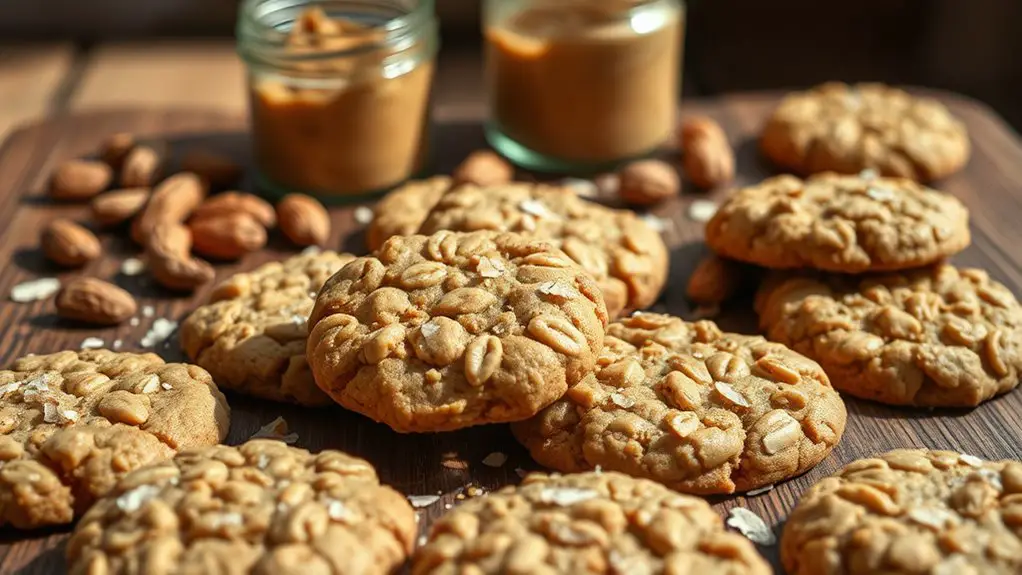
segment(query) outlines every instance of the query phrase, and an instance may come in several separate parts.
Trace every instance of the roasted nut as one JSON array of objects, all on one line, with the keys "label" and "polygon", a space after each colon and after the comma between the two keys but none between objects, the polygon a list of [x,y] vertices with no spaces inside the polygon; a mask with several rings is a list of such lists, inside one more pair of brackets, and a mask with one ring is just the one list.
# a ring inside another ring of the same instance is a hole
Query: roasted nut
[{"label": "roasted nut", "polygon": [[120,182],[122,187],[129,188],[143,187],[148,188],[153,187],[161,174],[163,159],[162,154],[153,146],[137,146],[130,151],[123,161]]},{"label": "roasted nut", "polygon": [[166,179],[155,189],[145,209],[136,219],[132,231],[132,237],[138,243],[147,245],[147,239],[155,226],[164,223],[182,224],[202,202],[207,192],[207,185],[198,175],[188,172],[182,172]]},{"label": "roasted nut", "polygon": [[322,204],[310,196],[299,194],[290,194],[282,199],[277,205],[276,209],[280,229],[289,240],[300,246],[324,245],[329,238],[331,224],[329,214]]},{"label": "roasted nut", "polygon": [[191,291],[212,280],[215,275],[213,268],[207,262],[191,256],[192,239],[190,230],[182,224],[173,222],[160,222],[153,229],[147,244],[147,251],[150,270],[154,279],[168,289],[183,291]]},{"label": "roasted nut", "polygon": [[135,135],[128,133],[122,132],[112,134],[101,144],[100,151],[100,159],[115,170],[119,170],[123,167],[125,160],[136,144]]},{"label": "roasted nut", "polygon": [[113,173],[110,167],[103,162],[82,160],[70,160],[61,164],[53,174],[50,185],[50,194],[54,199],[76,201],[87,200],[100,193],[108,187],[113,177]]},{"label": "roasted nut", "polygon": [[94,219],[100,226],[112,226],[125,222],[139,213],[147,203],[151,192],[145,188],[130,188],[117,190],[101,194],[92,199],[90,207]]},{"label": "roasted nut", "polygon": [[193,172],[204,178],[213,186],[224,187],[235,184],[243,174],[243,168],[229,157],[205,150],[194,150],[187,153],[181,161],[181,170]]},{"label": "roasted nut", "polygon": [[234,213],[234,214],[203,218],[193,221],[190,225],[194,250],[200,254],[213,258],[227,260],[237,259],[248,253],[258,250],[265,246],[267,239],[266,229],[258,222],[246,213]]},{"label": "roasted nut", "polygon": [[113,325],[118,324],[135,315],[137,308],[136,300],[128,292],[113,284],[94,278],[76,278],[64,286],[57,296],[55,303],[58,315],[64,318],[101,325]]},{"label": "roasted nut", "polygon": [[191,217],[195,221],[211,217],[216,217],[239,213],[244,213],[256,220],[260,224],[266,228],[273,228],[276,224],[276,214],[272,205],[261,198],[252,194],[234,191],[228,191],[210,197],[198,207]]},{"label": "roasted nut", "polygon": [[729,183],[733,180],[735,173],[735,160],[734,153],[723,130],[714,120],[704,117],[696,117],[684,122],[681,129],[681,146],[684,155],[683,164],[685,175],[699,188],[711,188]]},{"label": "roasted nut", "polygon": [[715,305],[725,302],[735,295],[745,282],[752,275],[747,267],[732,260],[728,260],[712,254],[703,258],[698,264],[689,279],[686,292],[687,297],[695,303],[706,305]]},{"label": "roasted nut", "polygon": [[681,186],[676,170],[667,163],[657,160],[640,160],[629,164],[622,169],[619,175],[619,182],[618,193],[622,200],[630,204],[645,206],[656,204],[679,195]]},{"label": "roasted nut", "polygon": [[41,238],[41,245],[44,255],[53,262],[63,266],[72,267],[78,267],[96,259],[102,254],[102,247],[97,237],[89,230],[72,221],[65,219],[57,219],[49,222],[43,232]]},{"label": "roasted nut", "polygon": [[469,183],[481,186],[495,185],[510,182],[514,175],[514,169],[510,164],[494,152],[489,150],[482,150],[471,153],[456,169],[453,174],[454,185]]}]

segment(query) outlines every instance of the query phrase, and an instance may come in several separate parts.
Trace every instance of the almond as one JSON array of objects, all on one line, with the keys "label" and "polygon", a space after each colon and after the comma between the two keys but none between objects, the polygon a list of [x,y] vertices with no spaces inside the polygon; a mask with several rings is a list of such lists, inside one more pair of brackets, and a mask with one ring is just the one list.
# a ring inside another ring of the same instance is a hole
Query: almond
[{"label": "almond", "polygon": [[162,169],[163,159],[162,155],[154,146],[137,146],[130,151],[123,162],[120,181],[122,187],[129,188],[143,187],[148,188],[154,186],[160,175]]},{"label": "almond", "polygon": [[146,207],[136,219],[132,231],[132,237],[138,243],[146,245],[153,228],[160,223],[171,223],[180,224],[186,221],[195,209],[201,204],[207,193],[207,187],[205,181],[194,173],[182,172],[167,178],[154,190]]},{"label": "almond", "polygon": [[199,220],[211,217],[215,217],[239,213],[247,214],[263,226],[267,228],[273,228],[276,224],[276,214],[272,205],[261,198],[252,194],[234,191],[229,191],[210,197],[198,207],[192,216],[193,220]]},{"label": "almond", "polygon": [[681,145],[684,154],[683,163],[685,175],[699,188],[712,188],[729,183],[735,178],[735,160],[734,153],[723,130],[717,122],[707,117],[697,117],[685,121],[680,129]]},{"label": "almond", "polygon": [[110,167],[103,162],[82,160],[70,160],[61,164],[53,174],[50,185],[50,194],[54,199],[77,201],[86,200],[98,194],[107,188],[112,180],[113,173]]},{"label": "almond", "polygon": [[154,279],[166,288],[181,291],[192,291],[213,279],[215,272],[210,264],[200,259],[191,256],[192,239],[190,230],[182,224],[174,222],[160,222],[152,229],[146,248],[150,271]]},{"label": "almond", "polygon": [[193,172],[204,178],[213,186],[224,187],[235,184],[243,174],[242,167],[227,156],[204,150],[194,150],[187,153],[181,161],[181,170]]},{"label": "almond", "polygon": [[618,193],[622,200],[633,205],[647,206],[656,204],[680,195],[680,180],[674,167],[662,161],[656,160],[640,160],[627,165],[619,172],[619,180]]},{"label": "almond", "polygon": [[60,265],[70,267],[79,267],[98,258],[102,252],[102,248],[98,239],[92,232],[80,225],[70,220],[64,219],[56,219],[49,222],[42,232],[41,239],[41,246],[44,254],[48,259]]},{"label": "almond", "polygon": [[324,245],[329,238],[331,224],[329,214],[322,204],[312,197],[301,194],[291,194],[284,197],[278,204],[276,208],[280,228],[286,237],[294,243],[301,246]]},{"label": "almond", "polygon": [[514,169],[509,163],[494,152],[489,150],[480,150],[470,154],[455,170],[452,176],[455,184],[471,183],[481,186],[496,185],[510,182],[514,175]]},{"label": "almond", "polygon": [[101,145],[100,150],[100,159],[116,171],[123,167],[125,160],[136,144],[136,140],[133,134],[121,132],[113,134],[106,139]]},{"label": "almond", "polygon": [[140,212],[149,199],[150,191],[145,188],[129,188],[107,192],[92,199],[90,206],[93,218],[100,226],[113,226],[129,220]]},{"label": "almond", "polygon": [[251,252],[259,250],[266,245],[267,237],[266,229],[252,217],[244,213],[231,214],[194,220],[190,225],[194,251],[207,257],[224,260],[235,260]]},{"label": "almond", "polygon": [[106,325],[118,324],[135,315],[137,311],[137,304],[131,294],[116,285],[94,278],[76,278],[66,284],[56,297],[55,303],[58,315],[64,318],[95,324]]},{"label": "almond", "polygon": [[686,290],[687,297],[695,303],[705,305],[717,305],[728,301],[745,286],[756,284],[757,277],[751,266],[745,266],[735,261],[722,258],[714,254],[710,254],[703,258],[697,265],[689,279]]}]

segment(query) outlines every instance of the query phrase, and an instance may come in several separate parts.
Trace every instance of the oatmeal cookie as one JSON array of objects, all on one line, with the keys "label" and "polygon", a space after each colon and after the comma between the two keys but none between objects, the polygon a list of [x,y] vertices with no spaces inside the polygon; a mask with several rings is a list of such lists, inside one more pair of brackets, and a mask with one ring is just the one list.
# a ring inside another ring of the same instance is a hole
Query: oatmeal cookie
[{"label": "oatmeal cookie", "polygon": [[0,425],[0,526],[9,525],[22,529],[70,523],[129,471],[173,455],[177,449],[216,444],[226,436],[229,422],[229,408],[207,372],[194,365],[168,364],[154,354],[113,353],[104,349],[78,352],[71,351],[20,358],[0,374]]},{"label": "oatmeal cookie", "polygon": [[841,439],[846,423],[846,408],[819,365],[762,337],[723,333],[712,321],[690,323],[668,315],[643,313],[610,324],[596,371],[535,417],[511,426],[515,435],[541,464],[568,473],[600,467],[658,481],[677,491],[705,494],[744,491],[779,482],[807,471],[823,459]]},{"label": "oatmeal cookie", "polygon": [[790,94],[781,102],[763,129],[759,145],[765,155],[781,167],[799,174],[809,174],[827,171],[853,174],[868,168],[884,175],[927,181],[944,177],[958,171],[967,163],[970,153],[970,144],[965,125],[954,117],[943,104],[933,99],[913,96],[901,90],[880,84],[847,85],[840,83],[828,83],[805,92]]},{"label": "oatmeal cookie", "polygon": [[777,274],[766,281],[755,298],[760,326],[769,339],[783,343],[821,363],[837,389],[855,396],[895,405],[970,407],[1017,387],[1022,373],[1022,307],[1008,288],[989,278],[983,270],[940,265],[912,271],[854,277]]},{"label": "oatmeal cookie", "polygon": [[660,574],[700,573],[726,575],[766,575],[772,571],[748,539],[726,530],[719,515],[702,499],[674,492],[658,484],[613,472],[564,475],[531,474],[518,486],[512,486],[463,503],[433,524],[427,543],[416,552],[411,569],[412,575],[432,575],[529,573],[539,575],[625,573]]},{"label": "oatmeal cookie", "polygon": [[992,462],[954,452],[906,449],[892,451],[875,458],[857,460],[812,487],[802,498],[787,521],[781,543],[781,559],[789,575],[842,575],[853,573],[956,575],[1014,575],[1022,572],[1022,478],[1022,463],[1015,461]]},{"label": "oatmeal cookie", "polygon": [[135,471],[125,477],[82,518],[67,544],[67,559],[71,574],[192,573],[338,574],[381,575],[392,573],[411,554],[416,530],[415,514],[405,497],[381,483],[370,463],[334,450],[314,454],[272,440],[252,440],[238,447],[218,446],[181,452],[173,459]]},{"label": "oatmeal cookie", "polygon": [[220,387],[271,400],[310,406],[328,405],[333,401],[316,386],[305,356],[308,332],[307,321],[317,293],[327,279],[356,257],[329,251],[297,255],[280,262],[267,263],[253,271],[235,275],[215,288],[208,304],[197,308],[180,327],[182,347],[191,359],[211,373]]},{"label": "oatmeal cookie", "polygon": [[371,256],[356,259],[331,278],[320,293],[310,320],[309,359],[317,384],[342,405],[384,423],[400,432],[451,430],[478,424],[526,419],[554,401],[592,369],[602,343],[607,317],[600,291],[589,275],[551,244],[514,234],[487,232],[462,233],[442,231],[430,236],[394,236]]},{"label": "oatmeal cookie", "polygon": [[931,264],[962,250],[970,244],[967,209],[955,198],[904,179],[820,174],[804,181],[792,176],[778,176],[736,192],[721,207],[706,226],[706,242],[720,256],[775,269],[810,268],[847,273],[900,270]]},{"label": "oatmeal cookie", "polygon": [[612,209],[583,200],[571,188],[528,183],[511,184],[485,187],[464,185],[445,194],[423,224],[420,233],[430,234],[444,229],[458,231],[492,230],[518,232],[553,243],[597,279],[611,318],[630,310],[647,308],[657,299],[665,283],[668,270],[668,251],[660,235],[631,211]]},{"label": "oatmeal cookie", "polygon": [[385,196],[374,207],[374,216],[366,231],[366,245],[371,250],[377,249],[391,236],[404,236],[416,233],[430,211],[441,197],[451,186],[452,179],[447,176],[436,176],[428,179],[408,182]]}]

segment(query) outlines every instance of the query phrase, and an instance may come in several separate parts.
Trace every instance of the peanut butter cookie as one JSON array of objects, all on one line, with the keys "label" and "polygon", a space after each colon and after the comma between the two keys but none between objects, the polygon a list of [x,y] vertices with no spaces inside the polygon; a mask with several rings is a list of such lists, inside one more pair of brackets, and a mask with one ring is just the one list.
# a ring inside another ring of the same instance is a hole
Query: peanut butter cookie
[{"label": "peanut butter cookie", "polygon": [[331,399],[316,386],[305,356],[308,333],[307,321],[317,294],[324,282],[356,256],[324,251],[294,256],[280,262],[269,263],[249,272],[237,274],[215,288],[208,304],[197,308],[183,324],[180,331],[182,347],[191,359],[211,373],[220,387],[271,400],[313,406],[331,404]]},{"label": "peanut butter cookie", "polygon": [[430,234],[444,229],[458,231],[493,230],[522,233],[555,244],[594,277],[602,290],[609,314],[614,318],[628,310],[647,308],[656,300],[665,283],[668,269],[668,253],[661,236],[631,211],[612,209],[585,201],[569,188],[527,183],[513,183],[505,185],[482,187],[471,185],[461,186],[445,194],[423,224],[420,233]]},{"label": "peanut butter cookie", "polygon": [[531,474],[519,486],[508,487],[483,497],[467,501],[434,523],[428,541],[413,558],[412,575],[431,575],[528,573],[537,575],[627,573],[644,574],[667,574],[698,573],[728,575],[766,575],[772,571],[748,539],[726,530],[719,515],[702,499],[677,493],[653,482],[612,472],[593,472],[566,476]]},{"label": "peanut butter cookie", "polygon": [[411,554],[416,530],[415,513],[404,496],[381,484],[373,467],[365,461],[334,450],[313,454],[272,440],[252,440],[238,447],[218,446],[182,452],[173,459],[135,471],[125,477],[82,518],[67,544],[67,559],[72,574],[187,573],[342,574],[381,575],[392,573]]},{"label": "peanut butter cookie", "polygon": [[837,389],[852,395],[894,405],[970,407],[1017,387],[1022,371],[1022,307],[1010,291],[981,270],[942,265],[905,272],[852,277],[777,274],[765,282],[757,295],[756,306],[761,327],[769,339],[780,342],[820,362]]},{"label": "peanut butter cookie", "polygon": [[672,316],[643,313],[610,324],[595,372],[534,418],[511,426],[515,435],[541,464],[568,473],[600,467],[654,480],[678,491],[704,494],[743,491],[779,482],[805,472],[824,458],[842,437],[847,417],[844,405],[819,365],[782,346],[757,337],[724,333],[710,321],[688,323]]},{"label": "peanut butter cookie", "polygon": [[715,252],[722,256],[770,268],[786,269],[803,267],[848,273],[901,270],[934,263],[964,249],[970,242],[967,209],[955,198],[904,179],[820,174],[804,181],[792,176],[781,176],[768,179],[757,185],[737,191],[720,208],[706,226],[706,241]]},{"label": "peanut butter cookie", "polygon": [[22,529],[69,523],[108,491],[124,474],[154,461],[170,457],[179,449],[216,444],[226,436],[229,424],[229,408],[207,372],[194,365],[168,364],[154,354],[113,353],[106,349],[23,357],[0,373],[0,423],[0,526],[9,525]]},{"label": "peanut butter cookie", "polygon": [[366,231],[366,245],[371,250],[378,249],[389,237],[415,234],[431,210],[440,198],[451,186],[452,178],[445,176],[436,176],[425,180],[411,181],[387,194],[375,206],[373,219]]},{"label": "peanut butter cookie", "polygon": [[765,155],[781,167],[802,174],[830,171],[851,174],[870,168],[882,175],[909,178],[919,181],[927,181],[944,177],[958,171],[968,162],[970,145],[965,125],[953,116],[944,105],[933,99],[913,96],[901,90],[880,84],[857,84],[827,83],[805,92],[791,93],[780,104],[763,129],[760,144]]},{"label": "peanut butter cookie", "polygon": [[486,232],[461,233],[442,231],[430,236],[394,236],[371,256],[355,259],[330,279],[321,291],[311,317],[308,356],[317,384],[340,404],[386,424],[400,432],[449,430],[480,424],[527,419],[559,397],[593,368],[602,343],[607,317],[600,291],[588,274],[550,244],[515,234]]},{"label": "peanut butter cookie", "polygon": [[1022,528],[1018,519],[1022,514],[1022,463],[1015,461],[990,462],[956,452],[908,449],[892,451],[874,458],[855,461],[811,488],[802,498],[786,523],[781,543],[781,558],[788,575],[843,575],[851,573],[881,573],[893,575],[1015,575],[1022,572]]}]

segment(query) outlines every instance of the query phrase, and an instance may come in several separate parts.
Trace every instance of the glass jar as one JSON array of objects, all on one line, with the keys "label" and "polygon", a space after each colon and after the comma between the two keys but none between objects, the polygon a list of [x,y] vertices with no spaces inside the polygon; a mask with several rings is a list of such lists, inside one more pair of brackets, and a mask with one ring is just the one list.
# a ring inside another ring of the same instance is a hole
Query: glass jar
[{"label": "glass jar", "polygon": [[517,164],[532,170],[587,173],[612,168],[622,162],[651,153],[674,133],[681,74],[684,21],[684,6],[681,0],[485,0],[483,25],[486,42],[486,68],[490,114],[486,132],[491,145]]},{"label": "glass jar", "polygon": [[240,9],[237,30],[238,51],[247,66],[253,145],[260,188],[273,197],[292,192],[309,193],[325,201],[356,201],[399,184],[421,170],[427,156],[430,95],[435,59],[439,44],[433,0],[245,0]]}]

